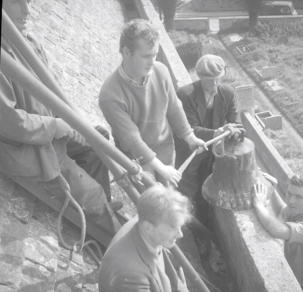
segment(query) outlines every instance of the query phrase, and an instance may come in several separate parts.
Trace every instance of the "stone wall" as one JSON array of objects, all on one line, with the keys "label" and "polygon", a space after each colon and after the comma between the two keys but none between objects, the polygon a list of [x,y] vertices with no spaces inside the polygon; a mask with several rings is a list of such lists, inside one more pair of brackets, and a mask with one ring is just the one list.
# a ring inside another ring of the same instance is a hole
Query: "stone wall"
[{"label": "stone wall", "polygon": [[31,3],[31,11],[30,18],[28,22],[28,31],[32,33],[42,45],[45,49],[48,57],[51,69],[56,75],[66,96],[76,105],[83,110],[92,124],[104,124],[104,119],[99,109],[97,102],[97,97],[104,79],[120,64],[119,43],[120,31],[124,23],[124,18],[122,8],[118,0],[107,1],[93,0],[77,1],[79,0],[54,0],[50,1],[44,0],[33,0]]},{"label": "stone wall", "polygon": [[[209,29],[209,23],[210,17],[198,17],[191,19],[182,17],[178,18],[178,16],[175,20],[175,25],[176,29],[183,30],[202,31],[207,32]],[[229,29],[233,26],[242,27],[248,27],[248,16],[237,16],[235,17],[218,17],[220,29],[221,31]],[[264,23],[273,23],[280,22],[278,23],[285,22],[294,22],[302,20],[302,15],[296,16],[260,16],[258,19]]]}]

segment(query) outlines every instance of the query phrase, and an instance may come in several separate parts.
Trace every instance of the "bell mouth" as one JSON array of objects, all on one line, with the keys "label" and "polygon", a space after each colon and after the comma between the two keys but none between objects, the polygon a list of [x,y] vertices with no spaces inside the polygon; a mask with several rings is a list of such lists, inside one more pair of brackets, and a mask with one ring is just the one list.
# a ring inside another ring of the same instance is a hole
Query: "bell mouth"
[{"label": "bell mouth", "polygon": [[215,161],[213,167],[213,173],[207,178],[202,187],[202,195],[211,205],[230,210],[247,210],[252,208],[252,193],[254,184],[258,181],[266,185],[268,192],[272,192],[273,190],[271,183],[267,180],[257,166],[255,156],[255,150],[254,143],[246,137],[240,142],[228,140],[224,141],[224,150],[220,155],[215,157]]}]

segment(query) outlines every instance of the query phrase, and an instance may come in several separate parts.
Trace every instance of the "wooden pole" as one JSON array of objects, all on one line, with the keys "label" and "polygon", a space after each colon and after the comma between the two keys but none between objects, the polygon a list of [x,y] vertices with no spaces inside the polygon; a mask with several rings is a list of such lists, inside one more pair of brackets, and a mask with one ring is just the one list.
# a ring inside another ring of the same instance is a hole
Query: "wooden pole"
[{"label": "wooden pole", "polygon": [[[86,138],[85,139],[111,171],[116,179],[121,178],[125,173],[125,169],[132,175],[137,175],[140,170],[139,166],[135,162],[131,160],[123,153],[116,148],[93,127],[89,125],[85,119],[72,109],[47,87],[40,81],[36,78],[23,66],[19,64],[1,47],[1,70],[15,80],[26,90],[47,107],[51,109],[55,113],[62,118]],[[151,178],[143,172],[142,175],[142,179],[145,186],[148,187],[154,184]],[[124,169],[124,170],[115,163],[111,162],[108,156],[120,164]]]},{"label": "wooden pole", "polygon": [[33,70],[42,82],[58,96],[67,104],[76,111],[78,111],[78,109],[72,105],[68,99],[64,95],[62,90],[59,86],[53,75],[51,74],[46,66],[32,48],[21,33],[14,24],[10,18],[4,10],[2,10],[2,36],[20,52],[30,65]]}]

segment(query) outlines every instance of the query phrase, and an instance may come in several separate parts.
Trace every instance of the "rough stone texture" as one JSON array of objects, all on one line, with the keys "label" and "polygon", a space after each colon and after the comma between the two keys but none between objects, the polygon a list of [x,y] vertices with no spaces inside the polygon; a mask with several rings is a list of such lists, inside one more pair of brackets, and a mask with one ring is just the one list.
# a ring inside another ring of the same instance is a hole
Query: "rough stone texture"
[{"label": "rough stone texture", "polygon": [[294,174],[292,170],[274,147],[269,140],[265,135],[262,130],[259,129],[257,122],[250,114],[244,113],[242,117],[242,121],[246,131],[247,136],[252,139],[255,143],[257,155],[264,165],[267,171],[272,175],[279,181],[278,186],[282,193],[286,193],[289,180]]},{"label": "rough stone texture", "polygon": [[59,250],[57,237],[50,226],[43,224],[34,218],[34,199],[18,187],[14,187],[12,183],[8,190],[7,188],[9,181],[1,180],[0,212],[0,275],[0,287],[5,287],[9,291],[53,291],[55,283],[55,276],[57,269],[57,255]]},{"label": "rough stone texture", "polygon": [[[70,251],[63,248],[59,245],[57,234],[56,223],[58,214],[39,202],[30,194],[20,187],[15,185],[8,180],[0,177],[0,291],[6,292],[13,291],[35,292],[66,291],[84,291],[97,292],[97,266],[88,256],[86,252],[82,253],[73,252],[72,259]],[[70,224],[64,222],[63,226],[64,230],[63,234],[66,241],[71,243],[79,238],[79,230]]]},{"label": "rough stone texture", "polygon": [[119,47],[119,37],[121,28],[124,23],[124,18],[121,6],[118,0],[88,0],[84,1],[78,0],[54,0],[50,1],[44,0],[33,0],[31,4],[31,16],[28,23],[28,31],[32,32],[45,49],[49,58],[51,69],[56,75],[66,96],[70,99],[72,103],[82,108],[90,121],[94,124],[103,124],[104,120],[97,104],[97,98],[102,84],[105,79],[120,63]]},{"label": "rough stone texture", "polygon": [[284,256],[282,241],[273,239],[268,233],[266,233],[258,221],[252,210],[236,212],[215,208],[216,229],[222,246],[238,285],[240,291],[245,292],[281,292],[300,292],[301,288],[290,268]]}]

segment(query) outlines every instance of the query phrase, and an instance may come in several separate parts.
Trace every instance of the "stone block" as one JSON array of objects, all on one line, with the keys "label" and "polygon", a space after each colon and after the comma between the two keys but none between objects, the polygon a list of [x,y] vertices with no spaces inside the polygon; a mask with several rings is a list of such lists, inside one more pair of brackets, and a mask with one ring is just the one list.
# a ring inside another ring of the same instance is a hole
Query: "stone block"
[{"label": "stone block", "polygon": [[277,76],[279,73],[279,68],[276,66],[264,66],[263,68],[262,66],[261,73],[264,79],[271,79],[277,77]]},{"label": "stone block", "polygon": [[255,100],[254,96],[255,88],[253,85],[240,85],[242,86],[237,86],[235,89],[235,93],[238,99],[238,108],[239,112],[246,111],[250,112],[253,116],[255,109]]},{"label": "stone block", "polygon": [[259,69],[256,68],[254,69],[257,74],[258,75],[260,79],[265,80],[270,80],[277,77],[280,71],[278,67],[276,66],[265,66]]},{"label": "stone block", "polygon": [[237,47],[235,48],[238,54],[242,56],[243,55],[245,55],[251,53],[254,49],[254,47],[253,46],[245,45],[242,44],[242,45],[235,46]]},{"label": "stone block", "polygon": [[280,130],[282,127],[282,119],[281,115],[274,115],[269,111],[266,111],[262,112],[256,113],[255,117],[261,125],[263,129]]},{"label": "stone block", "polygon": [[281,241],[272,238],[261,226],[252,210],[238,211],[225,210],[215,206],[214,212],[216,233],[220,240],[220,244],[229,263],[229,265],[238,285],[238,291],[247,292],[275,292],[279,291],[288,292],[300,292],[301,288],[290,268],[284,256],[283,245]]},{"label": "stone block", "polygon": [[234,33],[235,34],[230,34],[228,37],[229,42],[232,43],[238,42],[242,40],[244,38],[238,34]]},{"label": "stone block", "polygon": [[212,34],[217,34],[220,30],[220,22],[219,18],[209,18],[208,21],[209,29],[209,33]]},{"label": "stone block", "polygon": [[279,82],[279,81],[275,79],[271,79],[271,80],[264,81],[264,85],[270,89],[271,90],[275,92],[283,90],[284,88]]},{"label": "stone block", "polygon": [[286,162],[281,156],[277,150],[272,144],[260,127],[258,122],[253,116],[246,112],[241,115],[242,124],[245,128],[247,137],[254,141],[256,149],[258,159],[263,163],[266,168],[267,173],[268,172],[278,180],[278,187],[281,192],[286,193],[289,180],[294,174],[292,170]]},{"label": "stone block", "polygon": [[261,80],[259,79],[261,79],[262,81],[263,77],[262,73],[259,69],[255,68],[253,70],[256,74],[257,75],[257,79]]}]

